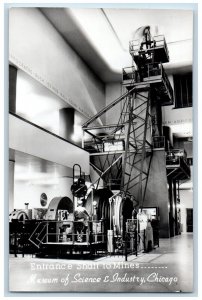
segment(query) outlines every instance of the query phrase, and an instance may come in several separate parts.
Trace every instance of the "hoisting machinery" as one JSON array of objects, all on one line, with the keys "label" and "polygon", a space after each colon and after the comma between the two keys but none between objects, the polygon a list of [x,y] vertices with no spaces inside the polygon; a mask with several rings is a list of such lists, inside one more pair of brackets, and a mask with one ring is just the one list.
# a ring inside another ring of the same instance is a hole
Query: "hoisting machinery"
[{"label": "hoisting machinery", "polygon": [[[111,238],[112,244],[114,236],[117,248],[121,248],[127,231],[129,227],[137,234],[137,223],[135,231],[133,229],[133,224],[127,221],[134,217],[133,213],[143,207],[155,142],[159,142],[158,138],[162,136],[161,105],[173,105],[173,91],[162,64],[170,61],[166,42],[163,35],[151,36],[150,26],[143,26],[136,31],[135,38],[129,44],[129,51],[132,58],[132,66],[123,69],[122,78],[123,94],[91,118],[83,126],[84,135],[83,148],[90,153],[90,164],[97,173],[98,177],[91,185],[91,193],[87,190],[83,181],[80,188],[78,182],[74,179],[72,189],[74,197],[84,197],[84,205],[90,216],[83,241],[78,243],[74,215],[75,202],[66,197],[53,198],[43,220],[27,221],[29,240],[38,250],[44,253],[61,251],[65,253],[80,249],[87,250],[105,249],[110,236],[107,237],[107,231],[113,231]],[[132,235],[132,241],[136,240],[136,254],[137,252],[137,236]],[[66,219],[60,216],[65,213],[69,216]],[[14,232],[14,237],[18,233]]]}]

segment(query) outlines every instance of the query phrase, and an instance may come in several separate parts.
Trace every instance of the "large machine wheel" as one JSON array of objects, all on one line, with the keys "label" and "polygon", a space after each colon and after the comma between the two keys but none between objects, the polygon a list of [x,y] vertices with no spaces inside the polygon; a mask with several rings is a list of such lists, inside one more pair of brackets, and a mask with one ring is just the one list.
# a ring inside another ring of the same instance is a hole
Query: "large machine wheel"
[{"label": "large machine wheel", "polygon": [[9,214],[9,221],[16,220],[21,221],[28,220],[29,218],[27,214],[24,210],[14,210],[13,212]]},{"label": "large machine wheel", "polygon": [[[105,188],[103,189],[93,190],[93,202],[97,201],[96,202],[96,208],[97,216],[97,220],[101,220],[102,219],[105,223],[107,229],[109,229],[109,221],[110,217],[109,206],[109,199],[113,194],[109,189]],[[84,205],[90,216],[92,213],[92,208],[93,210],[92,203],[92,194],[89,194],[87,199]]]},{"label": "large machine wheel", "polygon": [[56,197],[52,199],[48,207],[47,214],[46,212],[45,219],[48,220],[57,220],[58,218],[58,210],[67,210],[69,214],[73,214],[73,203],[71,199],[67,197]]},{"label": "large machine wheel", "polygon": [[116,230],[116,235],[121,235],[125,230],[126,226],[125,224],[127,220],[132,218],[133,204],[133,202],[128,198],[124,199],[119,195],[118,195],[112,200],[111,207],[111,220],[112,222],[110,227],[110,209],[109,198],[114,195],[113,194],[108,188],[103,189],[93,190],[93,200],[91,194],[89,194],[87,199],[84,205],[90,216],[92,212],[92,201],[96,201],[97,203],[97,219],[105,221],[106,229],[106,230],[112,228]]}]

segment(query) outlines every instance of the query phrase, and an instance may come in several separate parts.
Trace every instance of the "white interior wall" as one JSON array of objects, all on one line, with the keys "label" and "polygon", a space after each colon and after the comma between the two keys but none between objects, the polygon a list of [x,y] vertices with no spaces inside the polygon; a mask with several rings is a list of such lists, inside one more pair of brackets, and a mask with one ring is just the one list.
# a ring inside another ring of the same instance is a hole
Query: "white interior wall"
[{"label": "white interior wall", "polygon": [[17,74],[16,97],[16,114],[19,115],[35,124],[52,132],[59,135],[59,110],[65,107],[68,107],[68,104],[57,96],[47,88],[39,82],[37,81],[25,72],[18,68]]},{"label": "white interior wall", "polygon": [[11,8],[9,12],[9,61],[19,68],[23,70],[35,79],[88,118],[96,113],[105,106],[105,92],[104,85],[89,68],[73,49],[69,46],[58,32],[43,14],[36,8]]},{"label": "white interior wall", "polygon": [[14,161],[9,161],[9,211],[13,211],[14,207],[14,185],[15,185],[14,181],[14,177],[15,163]]},{"label": "white interior wall", "polygon": [[[107,83],[105,88],[106,102],[106,106],[108,105],[121,96],[122,92],[122,88],[121,83],[117,82],[118,83]],[[106,112],[106,123],[111,124],[116,124],[118,121],[120,114],[122,105],[123,104],[119,103],[110,110]]]},{"label": "white interior wall", "polygon": [[24,209],[25,206],[24,203],[29,203],[29,207],[30,209],[35,208],[41,208],[40,200],[40,196],[42,193],[46,193],[48,198],[47,205],[43,208],[47,208],[51,200],[55,197],[62,197],[66,196],[73,200],[72,194],[70,189],[73,182],[73,178],[60,178],[57,184],[51,185],[46,185],[34,184],[15,180],[14,193],[14,208],[17,209]]},{"label": "white interior wall", "polygon": [[15,116],[9,115],[9,146],[11,149],[20,151],[49,161],[54,162],[67,167],[72,168],[74,164],[80,164],[83,172],[89,175],[89,153],[80,148],[75,146],[52,135],[47,133],[40,129],[28,123],[23,121]]}]

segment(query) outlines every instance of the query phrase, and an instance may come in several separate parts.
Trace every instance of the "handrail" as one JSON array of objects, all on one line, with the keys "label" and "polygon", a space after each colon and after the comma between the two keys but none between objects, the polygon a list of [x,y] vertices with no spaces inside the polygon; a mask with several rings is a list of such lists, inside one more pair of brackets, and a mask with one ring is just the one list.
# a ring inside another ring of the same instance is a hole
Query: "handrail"
[{"label": "handrail", "polygon": [[163,67],[164,66],[161,66],[162,72],[162,77],[165,81],[166,85],[168,88],[168,90],[172,99],[173,99],[173,90],[167,75]]},{"label": "handrail", "polygon": [[36,232],[37,230],[41,225],[41,224],[45,222],[46,221],[41,221],[43,222],[38,223],[35,229],[32,233],[30,237],[29,238],[30,242],[33,236]]},{"label": "handrail", "polygon": [[38,234],[36,238],[36,241],[37,239],[40,243],[40,240],[38,239],[41,234],[47,225],[48,224],[44,224],[43,228],[41,230]]},{"label": "handrail", "polygon": [[[43,230],[47,227],[49,223],[59,223],[72,224],[72,232],[70,233],[66,233],[65,232],[66,236],[71,236],[71,242],[74,244],[76,242],[75,238],[78,234],[75,230],[75,223],[84,223],[81,221],[71,221],[66,220],[65,222],[61,221],[53,220],[47,220],[39,223],[31,235],[29,239],[38,249],[42,243],[45,244],[49,242],[47,238],[45,243],[44,243],[44,239],[50,236],[60,237],[64,233],[60,232],[50,232],[46,231],[44,235],[39,239],[39,237]],[[101,237],[101,240],[104,241],[105,239],[104,237],[105,233],[103,229],[102,222],[104,221],[100,220],[99,223],[101,223],[101,230],[98,232],[94,232],[93,229],[93,224],[99,222],[95,221],[91,221],[87,220],[88,225],[85,234],[83,231],[81,236],[85,237],[87,243],[96,242],[97,240],[96,236],[97,237]],[[43,226],[42,230],[38,233],[36,239],[40,243],[36,243],[34,239],[33,238],[34,234],[36,233],[40,226]],[[93,238],[91,241],[90,238],[90,234]],[[58,242],[62,242],[58,239]]]},{"label": "handrail", "polygon": [[183,149],[172,149],[168,151],[166,151],[166,162],[169,163],[169,162],[178,163],[180,164],[180,161],[182,161],[186,163],[187,159],[187,154],[185,150]]},{"label": "handrail", "polygon": [[[153,37],[150,43],[151,47],[151,49],[154,49],[159,47],[161,46],[156,46],[156,43],[161,42],[163,42],[163,46],[162,44],[161,47],[165,47],[167,55],[169,54],[166,41],[164,35],[160,34],[161,35],[157,35],[153,36]],[[140,43],[140,39],[141,41],[140,37],[139,39],[137,39],[129,41],[129,51],[132,52],[136,52],[140,50],[140,47],[142,43]],[[135,50],[134,48],[135,46]],[[159,39],[160,38],[162,39]]]},{"label": "handrail", "polygon": [[[28,240],[34,244],[35,246],[39,248],[39,246],[42,242],[43,238],[44,240],[44,235],[42,239],[39,239],[39,236],[47,225],[47,222],[45,221],[41,221],[43,222],[38,223],[35,229],[31,235]],[[37,245],[35,242],[33,238],[33,237],[36,232],[37,234],[36,239],[39,243]],[[38,228],[41,226],[43,226],[43,227],[39,233],[37,233]]]}]

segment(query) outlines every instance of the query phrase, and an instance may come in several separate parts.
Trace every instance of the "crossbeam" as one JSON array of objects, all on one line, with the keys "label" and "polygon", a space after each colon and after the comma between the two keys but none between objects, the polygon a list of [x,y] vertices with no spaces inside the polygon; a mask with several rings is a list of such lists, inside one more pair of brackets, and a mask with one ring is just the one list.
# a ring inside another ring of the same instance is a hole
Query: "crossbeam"
[{"label": "crossbeam", "polygon": [[87,127],[97,119],[100,117],[114,106],[131,94],[136,90],[136,87],[133,87],[133,88],[122,95],[115,100],[107,106],[104,108],[94,116],[88,120],[88,121],[83,124],[82,128],[83,128]]}]

